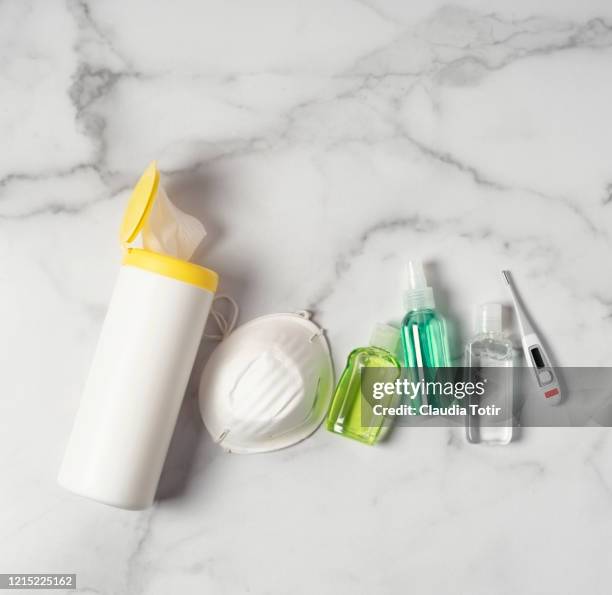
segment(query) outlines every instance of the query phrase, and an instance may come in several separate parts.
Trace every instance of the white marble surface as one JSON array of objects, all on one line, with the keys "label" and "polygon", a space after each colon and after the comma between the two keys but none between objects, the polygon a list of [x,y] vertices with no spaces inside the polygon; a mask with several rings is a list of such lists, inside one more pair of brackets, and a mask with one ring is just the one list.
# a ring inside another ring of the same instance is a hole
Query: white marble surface
[{"label": "white marble surface", "polygon": [[77,572],[80,592],[107,594],[294,594],[449,593],[484,594],[609,593],[612,556],[612,441],[608,430],[526,430],[521,440],[503,449],[468,446],[458,430],[398,430],[387,445],[370,449],[321,431],[299,446],[276,454],[250,457],[222,454],[203,431],[190,389],[165,471],[156,508],[140,513],[116,510],[61,491],[55,478],[118,266],[117,228],[129,187],[150,159],[158,158],[176,202],[205,221],[210,235],[200,259],[221,272],[223,289],[240,300],[243,321],[264,313],[310,307],[328,331],[338,369],[350,349],[366,341],[373,322],[401,317],[398,269],[409,256],[435,263],[434,280],[440,305],[465,338],[474,303],[506,298],[499,271],[510,267],[560,364],[595,365],[612,361],[612,277],[609,273],[612,209],[612,4],[593,0],[461,0],[453,4],[372,0],[161,2],[4,0],[0,5],[0,312],[2,376],[0,382],[0,572]]}]

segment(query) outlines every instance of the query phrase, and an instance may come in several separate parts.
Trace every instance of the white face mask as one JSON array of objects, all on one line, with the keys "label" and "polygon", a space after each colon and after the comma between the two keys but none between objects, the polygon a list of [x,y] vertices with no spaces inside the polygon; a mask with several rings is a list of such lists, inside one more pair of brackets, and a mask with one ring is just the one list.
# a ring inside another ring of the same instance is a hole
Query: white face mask
[{"label": "white face mask", "polygon": [[260,317],[236,329],[213,352],[203,371],[199,396],[202,419],[213,439],[227,450],[239,453],[251,453],[271,451],[293,445],[312,434],[322,421],[327,411],[333,388],[333,369],[328,345],[321,329],[308,319],[310,314],[303,312],[295,314],[278,314]]}]

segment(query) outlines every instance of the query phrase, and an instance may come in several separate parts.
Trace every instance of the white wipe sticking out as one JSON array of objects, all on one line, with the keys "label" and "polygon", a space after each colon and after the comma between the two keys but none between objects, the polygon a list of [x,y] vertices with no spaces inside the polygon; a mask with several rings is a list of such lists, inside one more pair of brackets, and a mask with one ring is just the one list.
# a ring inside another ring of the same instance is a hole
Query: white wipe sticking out
[{"label": "white wipe sticking out", "polygon": [[153,206],[143,228],[142,235],[143,247],[154,252],[161,253],[183,260],[190,260],[206,235],[206,231],[203,225],[197,218],[182,211],[172,203],[161,184],[160,184]]}]

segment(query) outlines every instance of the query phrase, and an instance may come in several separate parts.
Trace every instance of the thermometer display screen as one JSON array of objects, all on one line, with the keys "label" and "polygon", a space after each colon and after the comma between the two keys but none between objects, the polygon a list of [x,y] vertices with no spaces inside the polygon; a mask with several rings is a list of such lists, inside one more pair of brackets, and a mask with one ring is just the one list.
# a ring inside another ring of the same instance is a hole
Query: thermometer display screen
[{"label": "thermometer display screen", "polygon": [[536,368],[540,369],[545,367],[545,364],[539,349],[538,347],[535,347],[530,350],[534,364]]}]

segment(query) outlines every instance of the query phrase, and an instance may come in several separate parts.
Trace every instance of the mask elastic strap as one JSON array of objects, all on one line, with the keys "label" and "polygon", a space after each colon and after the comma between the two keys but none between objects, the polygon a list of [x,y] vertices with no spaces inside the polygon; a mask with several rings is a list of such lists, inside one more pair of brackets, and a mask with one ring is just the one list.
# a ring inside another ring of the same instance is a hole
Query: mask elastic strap
[{"label": "mask elastic strap", "polygon": [[[294,313],[307,320],[311,320],[312,316],[311,312],[307,310],[298,310]],[[324,335],[325,333],[324,329],[318,326],[318,330],[308,339],[311,344],[315,339]]]},{"label": "mask elastic strap", "polygon": [[[210,313],[220,332],[219,334],[212,334],[204,333],[205,338],[222,341],[232,332],[236,325],[239,313],[239,306],[233,298],[227,295],[219,295],[214,298]],[[217,301],[225,300],[229,302],[232,313],[229,319],[221,312],[215,308]]]}]

